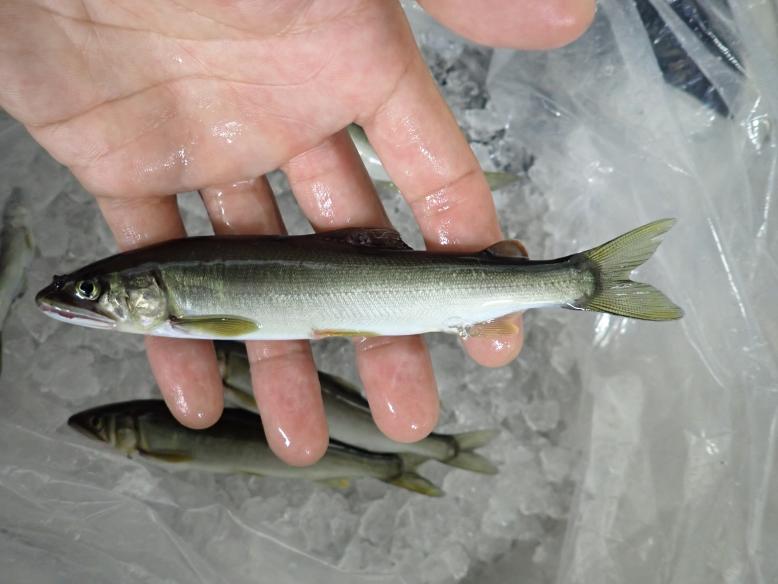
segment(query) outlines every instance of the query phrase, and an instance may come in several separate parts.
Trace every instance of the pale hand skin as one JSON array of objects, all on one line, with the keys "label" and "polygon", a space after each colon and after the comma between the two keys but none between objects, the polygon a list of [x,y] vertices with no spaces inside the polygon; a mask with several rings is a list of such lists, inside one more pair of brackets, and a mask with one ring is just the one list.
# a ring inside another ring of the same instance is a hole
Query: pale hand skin
[{"label": "pale hand skin", "polygon": [[[125,250],[185,235],[173,193],[199,189],[217,233],[271,234],[284,231],[265,173],[280,167],[286,174],[301,207],[316,230],[389,224],[370,181],[343,128],[354,121],[363,126],[390,175],[410,204],[429,249],[476,251],[502,239],[489,189],[476,161],[424,65],[399,4],[391,0],[5,0],[0,8],[0,104],[93,193],[119,244]],[[309,343],[294,341],[248,343],[255,393],[271,447],[285,461],[298,465],[314,463],[326,450],[327,428]],[[416,441],[430,432],[438,419],[437,393],[429,356],[420,336],[355,341],[358,368],[377,425],[397,441]],[[432,15],[459,33],[485,44],[537,49],[563,45],[580,35],[593,17],[593,0],[429,0],[421,3]],[[219,419],[223,405],[222,387],[211,342],[146,338],[151,365],[167,404],[182,424],[205,428]],[[471,338],[464,343],[467,351],[479,364],[501,366],[515,357],[522,344],[521,332],[509,337]]]}]

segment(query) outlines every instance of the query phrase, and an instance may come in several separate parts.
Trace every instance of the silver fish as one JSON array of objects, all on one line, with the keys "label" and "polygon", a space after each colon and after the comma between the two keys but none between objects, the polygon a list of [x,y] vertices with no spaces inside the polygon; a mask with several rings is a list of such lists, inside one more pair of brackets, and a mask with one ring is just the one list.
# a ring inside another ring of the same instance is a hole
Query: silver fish
[{"label": "silver fish", "polygon": [[[358,152],[369,175],[374,182],[388,186],[395,189],[398,189],[387,173],[380,159],[370,143],[362,127],[356,124],[350,124],[347,129],[350,136]],[[511,173],[491,171],[483,171],[491,190],[495,191],[519,180],[519,177]]]},{"label": "silver fish", "polygon": [[[385,436],[376,426],[370,413],[369,406],[358,389],[341,378],[319,371],[318,373],[330,436],[337,441],[374,452],[393,453],[410,453],[429,459],[434,459],[450,466],[485,474],[495,474],[497,469],[491,461],[472,451],[487,444],[498,434],[498,430],[483,430],[450,435],[433,433],[424,439],[414,443],[398,443]],[[225,388],[225,396],[233,403],[253,412],[258,410],[253,396],[249,362],[244,345],[236,342],[216,341],[216,352]]]},{"label": "silver fish", "polygon": [[288,466],[273,453],[267,443],[259,416],[242,409],[226,408],[219,422],[204,430],[192,430],[178,423],[162,400],[137,400],[106,405],[83,411],[70,417],[67,424],[91,438],[106,442],[125,454],[162,465],[172,470],[192,469],[220,473],[243,473],[284,478],[300,478],[342,487],[351,479],[370,477],[428,496],[439,496],[443,494],[439,488],[412,470],[425,459],[419,457],[372,453],[332,441],[322,459],[312,465],[303,467]]},{"label": "silver fish", "polygon": [[0,328],[4,322],[15,299],[21,295],[24,288],[26,272],[34,256],[35,248],[29,223],[28,214],[21,201],[22,195],[20,189],[14,189],[5,205],[2,216],[2,236],[0,236]]},{"label": "silver fish", "polygon": [[66,276],[59,276],[35,297],[40,308],[51,317],[83,326],[159,336],[217,339],[299,339],[338,336],[405,335],[439,331],[469,336],[515,333],[515,325],[498,317],[535,307],[561,307],[602,312],[645,320],[670,320],[682,317],[682,311],[653,286],[629,280],[630,273],[651,256],[674,221],[662,220],[645,225],[596,248],[552,261],[526,260],[516,242],[500,242],[477,254],[417,252],[406,245],[395,231],[384,229],[350,229],[304,236],[197,237],[174,240],[104,259]]}]

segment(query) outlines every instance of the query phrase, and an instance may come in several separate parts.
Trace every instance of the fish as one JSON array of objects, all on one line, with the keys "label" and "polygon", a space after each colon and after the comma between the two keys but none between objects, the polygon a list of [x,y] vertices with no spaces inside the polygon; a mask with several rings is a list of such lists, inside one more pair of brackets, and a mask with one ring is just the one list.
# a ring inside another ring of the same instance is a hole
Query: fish
[{"label": "fish", "polygon": [[[721,116],[730,118],[731,112],[729,106],[717,87],[705,73],[704,69],[686,49],[682,42],[650,0],[635,0],[635,6],[648,36],[660,70],[666,83],[685,92]],[[711,57],[722,63],[735,73],[734,79],[742,80],[746,73],[745,64],[739,55],[734,41],[716,14],[725,14],[731,19],[731,10],[726,1],[717,8],[712,8],[708,3],[695,0],[668,0],[669,6],[679,18],[678,27],[686,27],[685,34],[698,37],[704,48],[696,50],[695,55],[708,50]]]},{"label": "fish", "polygon": [[52,318],[88,327],[156,336],[233,340],[262,339],[270,340],[411,335],[432,332],[456,333],[463,337],[515,333],[517,325],[500,317],[532,308],[553,307],[603,312],[630,318],[659,321],[681,318],[683,311],[652,285],[629,280],[630,273],[652,255],[674,220],[660,220],[636,229],[596,248],[550,261],[528,260],[517,241],[503,241],[474,254],[414,251],[391,229],[350,229],[300,236],[209,236],[178,239],[111,256],[64,276],[58,276],[35,297],[39,308]]},{"label": "fish", "polygon": [[131,458],[138,458],[174,470],[197,470],[222,474],[244,473],[252,475],[309,480],[345,488],[352,479],[370,477],[427,496],[443,496],[443,491],[413,470],[426,459],[411,455],[405,456],[369,452],[332,440],[323,457],[313,465],[302,467],[289,466],[274,454],[267,443],[259,416],[240,408],[226,408],[219,421],[207,429],[195,430],[184,427],[171,414],[163,400],[145,399],[103,405],[74,414],[67,420],[69,426],[90,438],[104,442]]},{"label": "fish", "polygon": [[[335,440],[373,452],[390,453],[411,453],[427,459],[433,459],[447,465],[483,474],[496,474],[499,470],[490,460],[472,450],[487,445],[498,433],[497,429],[479,430],[452,435],[433,433],[422,440],[414,443],[398,443],[385,436],[377,427],[372,418],[368,404],[357,387],[334,375],[319,371],[318,376],[320,382],[325,412],[330,435]],[[248,357],[244,344],[230,341],[216,341],[215,348],[225,390],[225,397],[231,402],[245,409],[257,413],[257,406],[253,395]]]},{"label": "fish", "polygon": [[[370,177],[376,183],[398,190],[386,171],[380,159],[370,143],[362,127],[353,123],[348,126],[347,130]],[[491,171],[483,171],[490,189],[496,191],[519,180],[519,176],[507,172]]]},{"label": "fish", "polygon": [[26,273],[34,257],[35,251],[35,246],[30,227],[28,213],[21,201],[22,197],[21,190],[14,188],[4,207],[2,217],[2,234],[0,238],[0,329],[7,317],[13,302],[22,295],[25,287]]}]

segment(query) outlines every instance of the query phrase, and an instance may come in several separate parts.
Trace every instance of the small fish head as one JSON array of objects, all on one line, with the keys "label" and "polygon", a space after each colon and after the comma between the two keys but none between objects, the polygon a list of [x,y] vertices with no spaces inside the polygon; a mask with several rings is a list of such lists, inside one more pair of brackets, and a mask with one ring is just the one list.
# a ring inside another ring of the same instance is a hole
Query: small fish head
[{"label": "small fish head", "polygon": [[75,414],[68,419],[68,425],[87,437],[107,443],[129,454],[136,449],[138,440],[136,430],[137,425],[132,412],[122,410],[119,404],[112,404],[91,409]]},{"label": "small fish head", "polygon": [[55,319],[86,327],[142,333],[150,332],[167,318],[167,303],[163,292],[153,274],[147,272],[129,275],[113,273],[103,274],[85,269],[66,276],[55,276],[51,284],[36,295],[36,302],[43,312]]},{"label": "small fish head", "polygon": [[36,303],[45,313],[55,319],[92,328],[109,329],[116,328],[116,322],[112,315],[101,310],[101,300],[107,293],[109,286],[105,278],[87,275],[83,277],[55,276],[51,284],[39,292],[36,296]]},{"label": "small fish head", "polygon": [[94,408],[72,415],[68,420],[68,425],[89,438],[109,443],[111,442],[112,424],[113,413],[106,408]]}]

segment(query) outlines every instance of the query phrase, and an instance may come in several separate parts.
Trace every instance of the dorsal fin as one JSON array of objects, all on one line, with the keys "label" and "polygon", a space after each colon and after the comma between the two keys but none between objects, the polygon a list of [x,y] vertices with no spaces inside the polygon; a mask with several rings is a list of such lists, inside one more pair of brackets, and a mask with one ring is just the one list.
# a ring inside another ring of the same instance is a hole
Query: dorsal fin
[{"label": "dorsal fin", "polygon": [[401,236],[396,230],[388,228],[347,228],[328,232],[320,233],[314,236],[316,238],[341,242],[356,246],[404,250],[410,250],[412,249],[408,244],[404,242]]},{"label": "dorsal fin", "polygon": [[484,250],[484,253],[498,257],[507,257],[521,259],[528,259],[528,252],[522,243],[517,240],[504,240],[496,243]]}]

